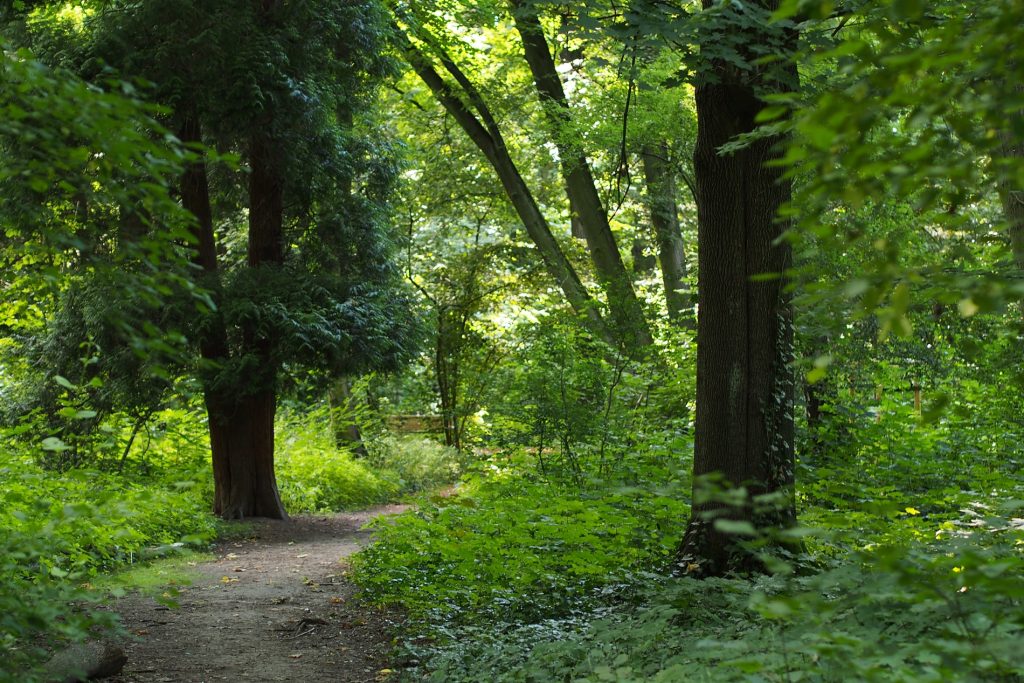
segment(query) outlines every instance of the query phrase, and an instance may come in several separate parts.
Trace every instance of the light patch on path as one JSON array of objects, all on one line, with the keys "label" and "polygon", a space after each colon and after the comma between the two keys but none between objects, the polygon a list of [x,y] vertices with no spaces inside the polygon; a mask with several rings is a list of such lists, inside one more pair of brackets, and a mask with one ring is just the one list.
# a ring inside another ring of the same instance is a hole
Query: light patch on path
[{"label": "light patch on path", "polygon": [[288,521],[255,520],[251,538],[221,543],[214,549],[218,559],[196,565],[197,579],[177,597],[179,607],[171,610],[140,594],[122,598],[113,606],[122,616],[126,629],[138,639],[125,645],[129,661],[116,683],[209,683],[217,681],[256,683],[284,681],[299,683],[351,683],[379,681],[391,646],[386,615],[369,607],[354,605],[352,599],[355,588],[344,578],[344,559],[366,545],[370,534],[360,528],[374,517],[401,512],[406,506],[387,506],[356,513],[295,517]]}]

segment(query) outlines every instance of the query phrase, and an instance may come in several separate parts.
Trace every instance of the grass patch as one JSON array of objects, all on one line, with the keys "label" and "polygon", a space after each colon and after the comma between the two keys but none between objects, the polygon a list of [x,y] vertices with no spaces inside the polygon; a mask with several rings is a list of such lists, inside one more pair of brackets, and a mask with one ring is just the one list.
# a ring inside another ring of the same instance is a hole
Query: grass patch
[{"label": "grass patch", "polygon": [[125,569],[109,575],[99,577],[90,585],[93,589],[118,597],[130,592],[139,592],[165,601],[172,600],[177,588],[190,585],[197,576],[197,564],[216,559],[212,553],[185,549],[170,556],[137,563]]}]

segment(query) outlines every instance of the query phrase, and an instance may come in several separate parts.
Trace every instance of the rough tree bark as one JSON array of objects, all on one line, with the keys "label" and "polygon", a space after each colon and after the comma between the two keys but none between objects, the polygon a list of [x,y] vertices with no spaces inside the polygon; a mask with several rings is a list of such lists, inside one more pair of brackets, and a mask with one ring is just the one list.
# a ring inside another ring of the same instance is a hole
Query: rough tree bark
[{"label": "rough tree bark", "polygon": [[661,269],[669,318],[675,323],[690,328],[695,327],[689,293],[685,279],[687,274],[684,247],[677,210],[675,181],[669,161],[667,145],[663,143],[657,147],[649,145],[642,148],[641,157],[647,190],[647,198],[658,249],[658,258]]},{"label": "rough tree bark", "polygon": [[598,278],[607,291],[610,309],[617,332],[624,342],[645,347],[652,343],[652,337],[640,302],[634,290],[610,226],[607,214],[600,199],[589,163],[580,145],[569,142],[566,131],[571,121],[571,110],[538,16],[529,0],[512,0],[513,17],[524,47],[524,54],[552,128],[553,140],[558,150],[564,182],[572,211],[577,216]]},{"label": "rough tree bark", "polygon": [[[678,554],[680,568],[697,575],[720,575],[731,570],[757,570],[761,565],[737,545],[735,537],[716,528],[715,518],[747,521],[760,529],[791,525],[796,519],[791,493],[794,480],[792,338],[792,307],[782,274],[790,264],[790,248],[786,242],[776,243],[784,227],[777,219],[778,208],[790,198],[790,185],[781,178],[781,169],[766,166],[779,152],[779,137],[762,138],[731,154],[720,153],[718,149],[738,135],[755,130],[755,118],[764,105],[757,93],[759,85],[722,62],[712,62],[712,75],[695,88],[698,134],[694,156],[698,217],[698,288],[699,300],[694,472],[694,503],[688,528]],[[702,481],[710,475],[719,477],[721,486],[747,488],[746,502],[735,506],[703,497]],[[743,44],[755,46],[761,37],[752,31]],[[769,506],[757,505],[768,494],[778,494]],[[767,0],[760,4],[770,10],[776,2]],[[703,0],[705,10],[714,0]],[[754,277],[774,273],[771,279]]]},{"label": "rough tree bark", "polygon": [[[208,418],[215,488],[214,513],[232,519],[257,516],[283,518],[285,513],[277,491],[273,470],[273,395],[269,404],[266,395],[248,395],[244,391],[225,388],[206,381],[203,389]],[[193,229],[196,245],[193,262],[202,269],[209,287],[216,293],[218,265],[205,161],[200,157],[187,166],[181,182],[182,205],[196,217]],[[201,357],[211,370],[228,362],[231,355],[224,323],[218,312],[212,311],[199,339]],[[200,143],[202,138],[199,121],[194,112],[188,110],[182,117],[180,137],[184,143]],[[269,461],[267,443],[268,424],[269,428]]]},{"label": "rough tree bark", "polygon": [[[273,470],[273,421],[278,405],[276,394],[279,366],[271,351],[273,341],[250,326],[242,330],[241,356],[249,358],[245,365],[252,371],[244,379],[246,385],[237,387],[236,395],[228,398],[234,404],[225,427],[225,435],[230,445],[227,462],[214,469],[215,511],[224,518],[265,517],[280,519],[287,518]],[[249,140],[249,231],[248,267],[253,268],[272,268],[284,263],[284,181],[272,141],[263,132],[255,132]]]}]

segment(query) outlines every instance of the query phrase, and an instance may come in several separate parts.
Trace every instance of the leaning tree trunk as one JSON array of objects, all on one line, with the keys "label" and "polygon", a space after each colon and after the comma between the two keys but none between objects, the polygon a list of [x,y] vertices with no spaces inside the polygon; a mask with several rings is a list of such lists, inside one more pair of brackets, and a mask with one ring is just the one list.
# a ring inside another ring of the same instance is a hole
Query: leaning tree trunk
[{"label": "leaning tree trunk", "polygon": [[563,178],[572,211],[578,218],[598,278],[607,291],[609,307],[620,341],[632,350],[644,349],[653,342],[641,303],[634,290],[609,223],[607,214],[599,197],[590,165],[579,142],[569,142],[569,126],[572,117],[569,104],[535,8],[526,0],[511,0],[515,24],[522,40],[525,56],[552,129],[551,133],[559,155]]},{"label": "leaning tree trunk", "polygon": [[458,84],[458,91],[442,78],[424,52],[417,48],[396,24],[394,35],[397,45],[413,69],[442,105],[485,156],[495,171],[512,205],[537,249],[550,276],[561,289],[567,302],[594,335],[610,344],[615,343],[615,337],[598,310],[598,305],[589,294],[552,232],[548,223],[510,154],[497,123],[479,92],[451,59],[441,51],[439,56],[445,68]]},{"label": "leaning tree trunk", "polygon": [[[776,157],[782,140],[772,135],[731,154],[721,154],[719,148],[740,134],[755,130],[755,117],[764,105],[750,82],[743,82],[723,63],[713,64],[715,74],[695,88],[698,134],[694,156],[698,217],[698,285],[699,301],[694,470],[694,502],[691,518],[677,557],[682,568],[697,575],[720,575],[731,570],[759,570],[760,564],[740,547],[736,537],[718,528],[714,520],[723,518],[747,522],[760,529],[791,525],[796,519],[791,493],[794,482],[792,338],[792,307],[783,274],[790,262],[790,246],[778,240],[784,227],[777,219],[778,208],[790,198],[790,185],[781,178],[781,169],[765,165]],[[703,484],[710,479],[727,488],[745,487],[748,495],[742,504],[726,504],[721,498],[708,500]],[[770,505],[758,505],[768,494],[778,494]],[[752,33],[748,45],[760,36]],[[704,0],[705,9],[713,0]]]}]

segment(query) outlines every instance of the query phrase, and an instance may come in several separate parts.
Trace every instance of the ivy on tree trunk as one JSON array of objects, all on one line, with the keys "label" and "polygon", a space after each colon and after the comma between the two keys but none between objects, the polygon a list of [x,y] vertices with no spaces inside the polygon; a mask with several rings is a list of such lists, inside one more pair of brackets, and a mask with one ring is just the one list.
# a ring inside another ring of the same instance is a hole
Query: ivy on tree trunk
[{"label": "ivy on tree trunk", "polygon": [[[742,549],[731,529],[784,527],[795,522],[795,509],[791,493],[794,482],[793,355],[792,303],[784,275],[792,257],[788,242],[778,240],[786,226],[777,217],[779,208],[790,199],[791,190],[779,167],[768,164],[779,155],[781,136],[763,136],[733,152],[722,152],[720,147],[757,128],[756,117],[765,105],[760,95],[774,84],[744,74],[721,59],[709,61],[711,71],[695,88],[698,129],[694,160],[698,222],[698,285],[699,299],[693,505],[691,518],[677,557],[681,568],[699,575],[720,575],[728,571],[758,569],[760,563]],[[739,501],[709,494],[708,482],[734,493],[742,486],[747,494]],[[761,37],[756,29],[746,28],[743,43],[752,48]],[[742,523],[726,528],[715,523],[721,519]],[[704,0],[705,10],[714,3]],[[761,6],[772,10],[771,1]]]}]

